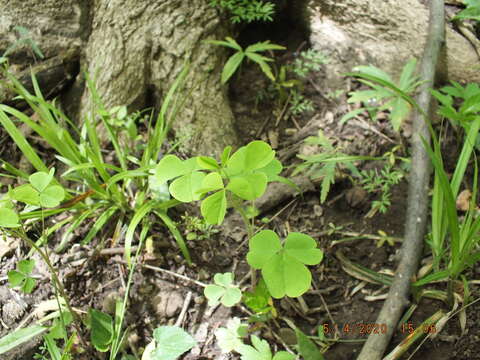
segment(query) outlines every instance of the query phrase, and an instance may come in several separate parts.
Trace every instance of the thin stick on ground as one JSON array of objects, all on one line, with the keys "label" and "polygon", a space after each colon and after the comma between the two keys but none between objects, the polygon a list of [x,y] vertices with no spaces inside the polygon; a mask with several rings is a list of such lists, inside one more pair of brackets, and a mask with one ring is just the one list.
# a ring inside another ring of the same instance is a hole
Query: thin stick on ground
[{"label": "thin stick on ground", "polygon": [[[380,360],[389,343],[398,322],[405,308],[409,302],[408,298],[410,291],[411,281],[417,270],[422,252],[428,211],[428,194],[430,171],[430,162],[421,140],[422,136],[428,144],[430,140],[428,124],[416,109],[413,116],[412,155],[412,164],[409,185],[409,189],[404,241],[402,248],[402,256],[387,298],[375,323],[386,325],[387,331],[384,335],[375,334],[369,336],[357,360]],[[428,89],[433,86],[440,50],[444,42],[445,25],[444,20],[444,0],[431,0],[430,7],[430,19],[429,30],[425,50],[421,61],[420,74],[421,80],[425,81],[421,86],[417,101],[418,105],[427,114],[431,115],[431,95]]]}]

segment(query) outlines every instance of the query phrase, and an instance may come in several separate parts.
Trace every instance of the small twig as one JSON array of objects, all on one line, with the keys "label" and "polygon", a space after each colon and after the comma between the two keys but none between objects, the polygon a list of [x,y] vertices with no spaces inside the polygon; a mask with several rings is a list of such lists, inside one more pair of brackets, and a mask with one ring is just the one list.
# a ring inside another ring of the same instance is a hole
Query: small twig
[{"label": "small twig", "polygon": [[338,327],[332,315],[331,314],[327,304],[324,299],[322,295],[320,294],[319,296],[321,300],[329,318],[333,325],[334,326],[336,339],[340,338],[341,337],[339,333]]},{"label": "small twig", "polygon": [[275,123],[275,127],[278,127],[279,124],[285,114],[285,113],[287,109],[288,104],[289,104],[292,93],[290,92],[288,96],[286,101],[285,102],[284,106]]},{"label": "small twig", "polygon": [[[334,310],[351,304],[350,300],[345,302],[343,302],[332,304],[329,307],[329,309]],[[309,315],[312,314],[320,312],[327,312],[327,308],[326,308],[323,306],[319,307],[311,308],[308,313]]]},{"label": "small twig", "polygon": [[[378,130],[371,124],[367,122],[363,119],[358,118],[358,122],[356,125],[363,129],[371,131],[376,134],[380,136],[389,142],[393,144],[395,144],[395,141],[389,138],[389,137]],[[351,122],[351,123],[355,124],[355,122]]]},{"label": "small twig", "polygon": [[[206,287],[208,285],[206,284],[188,277],[183,275],[178,274],[172,271],[153,266],[146,264],[137,264],[144,268],[146,268],[154,271],[159,272],[165,273],[178,278],[195,284],[202,287]],[[127,264],[127,262],[119,259],[115,261],[125,264]]]},{"label": "small twig", "polygon": [[175,323],[175,326],[179,327],[183,321],[187,310],[191,301],[192,297],[192,293],[193,292],[189,291],[186,296],[184,301],[183,306],[179,315]]}]

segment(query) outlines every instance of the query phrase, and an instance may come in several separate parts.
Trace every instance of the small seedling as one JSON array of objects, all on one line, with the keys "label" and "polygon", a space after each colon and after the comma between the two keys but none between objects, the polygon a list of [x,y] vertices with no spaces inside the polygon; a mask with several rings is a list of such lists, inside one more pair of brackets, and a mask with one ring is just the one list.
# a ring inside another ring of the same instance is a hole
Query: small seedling
[{"label": "small seedling", "polygon": [[312,72],[320,70],[322,66],[329,63],[329,58],[319,51],[313,49],[309,49],[300,53],[295,60],[292,67],[292,71],[301,78],[305,78]]},{"label": "small seedling", "polygon": [[220,273],[215,274],[214,279],[215,284],[210,284],[205,288],[204,293],[209,302],[209,306],[214,306],[220,303],[227,307],[231,307],[238,303],[242,299],[242,294],[240,290],[234,283],[234,279],[233,274],[229,272],[229,273],[220,274]]},{"label": "small seedling", "polygon": [[[208,240],[214,234],[218,233],[219,230],[206,222],[204,218],[200,218],[195,216],[191,216],[187,214],[181,216],[182,221],[185,227],[186,233],[186,240]],[[168,193],[168,187],[167,190]]]},{"label": "small seedling", "polygon": [[223,353],[227,353],[235,350],[243,344],[242,338],[246,336],[248,332],[248,325],[242,324],[239,318],[233,318],[228,321],[226,328],[222,327],[216,330],[215,335],[217,339],[218,344]]},{"label": "small seedling", "polygon": [[412,94],[421,83],[414,74],[416,66],[416,60],[412,58],[404,67],[398,83],[396,85],[389,75],[380,69],[373,66],[359,66],[354,69],[354,73],[347,74],[359,78],[359,81],[371,88],[371,90],[362,90],[349,93],[348,103],[363,103],[365,107],[354,110],[346,114],[339,122],[343,123],[363,111],[367,111],[372,115],[374,120],[376,120],[376,114],[383,110],[390,110],[390,121],[394,130],[399,131],[401,124],[409,115],[411,108],[411,104],[390,89],[395,88],[406,94]]},{"label": "small seedling", "polygon": [[278,352],[273,356],[268,342],[252,334],[251,339],[252,345],[248,345],[244,344],[238,347],[237,352],[241,353],[241,360],[293,360],[297,357],[293,354],[283,351]]},{"label": "small seedling", "polygon": [[294,360],[296,356],[284,351],[277,352],[272,358],[272,352],[267,342],[254,335],[251,336],[251,341],[252,345],[245,344],[242,339],[246,336],[248,327],[240,322],[239,318],[234,318],[229,320],[226,328],[219,328],[215,333],[217,340],[219,346],[224,353],[235,351],[241,354],[241,360]]},{"label": "small seedling", "polygon": [[219,6],[228,11],[231,15],[230,19],[233,24],[244,22],[249,23],[255,21],[273,21],[273,19],[275,4],[269,1],[253,0],[210,0],[210,5],[214,7]]},{"label": "small seedling", "polygon": [[209,40],[206,42],[214,45],[227,47],[236,51],[235,54],[230,57],[225,64],[222,73],[221,80],[222,84],[225,84],[237,70],[240,66],[245,58],[246,57],[259,65],[262,71],[271,81],[276,81],[271,68],[268,64],[268,62],[272,62],[274,59],[258,54],[262,52],[274,50],[285,50],[285,47],[276,44],[272,44],[268,41],[263,42],[259,42],[249,46],[244,50],[232,37],[226,37],[225,41],[213,40]]},{"label": "small seedling", "polygon": [[36,280],[30,276],[35,266],[35,262],[32,258],[31,260],[20,260],[17,264],[16,270],[12,270],[8,272],[8,280],[11,287],[20,287],[20,290],[25,293],[28,294],[32,292],[36,284]]},{"label": "small seedling", "polygon": [[255,269],[261,269],[263,278],[272,297],[279,299],[285,296],[293,297],[297,297],[303,294],[310,288],[311,282],[311,273],[305,265],[315,265],[321,262],[324,253],[321,250],[316,248],[316,243],[314,239],[307,235],[300,233],[293,232],[288,235],[283,247],[276,233],[270,230],[263,230],[251,238],[249,242],[249,251],[247,255],[247,260],[250,266]]},{"label": "small seedling", "polygon": [[371,209],[367,217],[373,216],[378,211],[381,213],[386,213],[391,204],[390,200],[391,194],[391,188],[395,185],[399,183],[404,176],[403,172],[394,169],[392,165],[388,162],[380,172],[376,170],[362,170],[360,173],[360,183],[365,190],[369,193],[380,193],[380,199],[372,201]]},{"label": "small seedling", "polygon": [[258,283],[253,292],[245,292],[244,295],[243,301],[247,307],[251,309],[255,314],[253,321],[264,321],[272,317],[276,317],[277,313],[275,308],[273,304],[272,298],[269,292],[264,280],[260,279]]},{"label": "small seedling", "polygon": [[320,150],[319,154],[309,155],[299,155],[298,157],[305,161],[297,166],[293,174],[294,175],[306,170],[311,179],[322,179],[321,186],[320,198],[321,204],[325,202],[331,187],[335,182],[339,166],[342,165],[348,169],[353,176],[359,176],[359,172],[354,163],[357,160],[363,160],[367,157],[355,156],[350,156],[341,152],[341,150],[333,145],[332,141],[325,136],[321,130],[316,137],[308,137],[305,141],[306,144],[319,146]]}]

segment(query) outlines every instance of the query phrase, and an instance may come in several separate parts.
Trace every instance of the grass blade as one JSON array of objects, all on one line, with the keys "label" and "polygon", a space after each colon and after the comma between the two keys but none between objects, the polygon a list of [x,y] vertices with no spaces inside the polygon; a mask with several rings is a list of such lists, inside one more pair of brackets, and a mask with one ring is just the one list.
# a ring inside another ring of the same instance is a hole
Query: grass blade
[{"label": "grass blade", "polygon": [[175,224],[167,214],[166,211],[157,210],[153,212],[165,223],[165,224],[174,237],[180,249],[188,264],[191,264],[191,258],[187,247],[182,235]]}]

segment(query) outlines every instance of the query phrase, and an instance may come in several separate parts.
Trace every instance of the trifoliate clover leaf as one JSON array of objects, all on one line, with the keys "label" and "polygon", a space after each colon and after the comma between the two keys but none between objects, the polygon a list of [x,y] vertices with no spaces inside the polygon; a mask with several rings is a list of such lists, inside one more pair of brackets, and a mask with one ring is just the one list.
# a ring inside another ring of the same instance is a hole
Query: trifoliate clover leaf
[{"label": "trifoliate clover leaf", "polygon": [[275,153],[268,144],[262,141],[254,141],[237,150],[229,159],[226,164],[228,172],[232,175],[244,172],[251,171],[265,167],[274,159]]},{"label": "trifoliate clover leaf", "polygon": [[315,240],[307,235],[299,233],[290,233],[286,239],[283,249],[279,237],[272,231],[268,230],[264,230],[251,238],[249,242],[250,251],[247,255],[247,261],[254,269],[261,269],[263,277],[270,293],[275,298],[281,298],[286,295],[290,297],[298,297],[304,293],[309,289],[311,282],[311,273],[305,265],[316,265],[323,259],[323,252],[316,248],[316,244]]},{"label": "trifoliate clover leaf", "polygon": [[51,185],[54,173],[54,168],[49,173],[43,172],[39,172],[32,174],[29,178],[30,184],[25,184],[10,190],[9,195],[12,199],[23,202],[29,205],[40,206],[46,208],[52,208],[58,206],[65,196],[65,191],[60,185]]},{"label": "trifoliate clover leaf", "polygon": [[217,340],[218,345],[223,353],[228,353],[235,350],[236,352],[243,344],[242,338],[246,335],[247,330],[247,326],[241,323],[240,319],[236,318],[228,320],[226,328],[219,328],[215,333]]},{"label": "trifoliate clover leaf", "polygon": [[222,303],[225,307],[230,307],[234,305],[240,301],[242,296],[240,289],[232,283],[234,279],[232,273],[225,273],[223,274],[217,273],[214,277],[215,284],[208,285],[203,292],[209,301],[209,305],[213,306],[219,303],[218,302]]},{"label": "trifoliate clover leaf", "polygon": [[20,260],[17,265],[16,270],[12,270],[8,272],[8,280],[11,287],[20,287],[22,292],[28,294],[32,292],[35,286],[36,282],[34,278],[30,277],[31,272],[32,272],[35,265],[35,260]]},{"label": "trifoliate clover leaf", "polygon": [[205,174],[199,170],[200,168],[195,157],[184,161],[173,155],[167,155],[161,159],[155,169],[155,176],[157,179],[158,184],[162,184],[170,180],[174,179],[170,185],[169,190],[173,197],[178,200],[184,202],[189,202],[200,199],[200,195],[198,192],[201,186]]},{"label": "trifoliate clover leaf", "polygon": [[40,206],[47,208],[52,208],[58,206],[64,198],[65,194],[64,190],[61,186],[55,185],[51,185],[53,186],[49,186],[41,192],[40,192],[39,196]]}]

